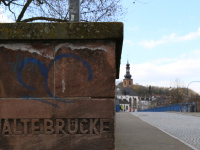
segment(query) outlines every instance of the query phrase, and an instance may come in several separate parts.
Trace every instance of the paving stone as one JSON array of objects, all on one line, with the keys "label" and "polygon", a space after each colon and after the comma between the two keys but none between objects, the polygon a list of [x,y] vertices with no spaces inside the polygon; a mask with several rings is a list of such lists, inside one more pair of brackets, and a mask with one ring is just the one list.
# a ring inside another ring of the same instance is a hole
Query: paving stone
[{"label": "paving stone", "polygon": [[196,116],[192,116],[181,114],[174,113],[160,112],[159,113],[155,112],[134,112],[132,114],[138,117],[144,121],[158,128],[175,137],[181,141],[185,143],[191,147],[195,149],[200,149],[200,118]]}]

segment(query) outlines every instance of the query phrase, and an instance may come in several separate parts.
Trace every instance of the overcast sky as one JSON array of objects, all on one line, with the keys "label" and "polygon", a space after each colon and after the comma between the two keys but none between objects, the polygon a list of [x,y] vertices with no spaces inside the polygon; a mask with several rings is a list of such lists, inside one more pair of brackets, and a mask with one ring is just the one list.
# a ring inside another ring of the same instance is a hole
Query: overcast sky
[{"label": "overcast sky", "polygon": [[[186,0],[143,0],[137,1],[133,4],[134,0],[124,0],[123,5],[129,9],[124,22],[124,40],[121,60],[120,79],[116,81],[122,81],[125,73],[125,67],[128,58],[131,68],[131,72],[134,83],[145,85],[155,85],[168,87],[172,86],[172,83],[178,78],[187,87],[191,81],[200,81],[200,0],[194,0],[190,1]],[[191,88],[200,94],[200,82],[190,84],[189,88]]]},{"label": "overcast sky", "polygon": [[[124,41],[121,59],[120,78],[117,82],[122,81],[125,73],[125,67],[128,58],[131,68],[131,72],[134,83],[145,85],[160,86],[170,87],[177,78],[184,83],[185,87],[192,81],[200,81],[200,0],[191,0],[193,1],[183,0],[135,0],[135,5],[133,0],[123,0],[124,7],[127,8],[128,12],[124,20]],[[190,84],[189,88],[191,88],[200,94],[200,82]],[[11,22],[2,12],[0,7],[0,22]]]}]

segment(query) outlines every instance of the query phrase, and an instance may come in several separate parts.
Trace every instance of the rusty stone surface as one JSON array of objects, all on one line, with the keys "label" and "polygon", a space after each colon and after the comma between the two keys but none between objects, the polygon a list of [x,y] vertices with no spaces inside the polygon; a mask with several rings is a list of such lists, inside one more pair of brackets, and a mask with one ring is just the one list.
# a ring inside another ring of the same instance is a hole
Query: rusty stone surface
[{"label": "rusty stone surface", "polygon": [[78,150],[76,149],[86,150],[90,149],[95,150],[114,150],[115,102],[115,88],[115,78],[119,77],[119,70],[123,37],[123,23],[27,23],[17,23],[15,24],[0,24],[0,89],[0,149],[17,150],[25,149],[28,150]]},{"label": "rusty stone surface", "polygon": [[42,150],[47,149],[52,150],[56,149],[60,150],[64,149],[75,150],[80,148],[84,150],[89,149],[99,150],[106,149],[114,149],[114,127],[115,105],[114,94],[115,72],[115,43],[111,41],[75,41],[77,42],[59,43],[24,43],[0,44],[0,61],[1,65],[0,80],[0,143],[0,149],[7,149],[16,150],[27,149]]},{"label": "rusty stone surface", "polygon": [[57,97],[114,97],[115,84],[113,84],[115,81],[115,43],[107,41],[103,41],[101,42],[91,42],[83,43],[79,42],[75,43],[65,43],[59,44],[55,46],[56,50],[55,57],[59,57],[66,56],[55,62],[55,92]]},{"label": "rusty stone surface", "polygon": [[77,118],[75,117],[82,118],[112,118],[114,115],[114,99],[77,99],[79,98],[73,99],[60,99],[56,100],[48,99],[44,99],[40,98],[42,99],[12,99],[0,100],[0,118]]},{"label": "rusty stone surface", "polygon": [[[37,100],[31,99],[27,100],[17,99],[12,99],[8,100],[0,100],[0,140],[2,144],[0,144],[0,148],[5,149],[12,149],[17,150],[26,149],[43,150],[47,149],[52,150],[56,149],[57,150],[66,149],[75,150],[80,148],[85,150],[88,149],[100,150],[107,149],[114,149],[114,103],[115,99],[74,99],[66,100],[68,99],[51,100],[47,99]],[[68,103],[62,103],[64,102],[70,102]],[[53,103],[54,105],[50,105]]]},{"label": "rusty stone surface", "polygon": [[119,22],[105,22],[101,23],[97,22],[83,22],[79,23],[0,23],[0,40],[3,42],[21,42],[19,41],[32,42],[36,41],[43,42],[50,42],[68,40],[95,40],[93,41],[100,40],[109,40],[115,42],[115,49],[116,55],[115,60],[116,78],[119,78],[120,61],[123,41],[123,23]]},{"label": "rusty stone surface", "polygon": [[[94,42],[88,41],[86,42],[64,43],[58,44],[54,43],[44,44],[28,44],[23,43],[17,44],[0,44],[0,63],[2,64],[0,67],[0,97],[5,98],[11,98],[34,97],[34,98],[49,97],[114,97],[115,68],[115,45],[113,42],[105,41]],[[30,62],[21,67],[22,71],[20,71],[20,64],[28,61]]]},{"label": "rusty stone surface", "polygon": [[[36,59],[44,64],[46,68],[48,64],[54,57],[54,46],[49,44],[41,44],[37,43],[33,44],[15,43],[17,44],[0,44],[0,64],[1,62],[0,69],[0,98],[10,98],[33,97],[49,97],[45,89],[44,79],[44,75],[42,73],[42,69],[38,64],[30,62],[23,66],[21,72],[20,70],[20,65],[21,63],[29,61],[26,59]],[[53,90],[54,78],[53,73],[51,73],[55,70],[53,65],[51,69],[49,72],[51,72],[48,78],[48,85],[51,90]],[[27,85],[32,87],[32,88],[24,86],[21,82],[23,82]],[[22,81],[20,82],[20,77]]]},{"label": "rusty stone surface", "polygon": [[[106,135],[94,135],[96,136],[90,135],[76,135],[78,136],[70,135],[65,135],[67,136],[59,135],[53,135],[55,136],[49,135],[39,135],[24,136],[16,135],[14,136],[10,136],[10,138],[6,137],[0,138],[2,142],[0,146],[1,149],[10,150],[60,150],[80,150],[78,149],[85,150],[114,150],[114,145],[111,143],[114,143],[113,138],[114,137],[109,137]],[[20,145],[14,145],[14,143],[23,143]],[[30,139],[31,136],[31,141]]]}]

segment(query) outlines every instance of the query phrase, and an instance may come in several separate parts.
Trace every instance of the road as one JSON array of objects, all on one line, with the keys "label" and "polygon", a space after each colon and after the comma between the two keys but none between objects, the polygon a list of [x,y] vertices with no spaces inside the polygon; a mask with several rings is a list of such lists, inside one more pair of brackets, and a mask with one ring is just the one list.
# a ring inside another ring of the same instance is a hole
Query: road
[{"label": "road", "polygon": [[119,112],[121,113],[116,113],[116,141],[115,140],[116,146],[116,150],[189,150],[194,149],[194,147],[190,147],[162,131],[156,127],[155,127],[144,121],[143,121],[145,117],[148,118],[148,113],[127,113]]},{"label": "road", "polygon": [[150,112],[146,113],[131,113],[134,115],[138,117],[144,121],[154,126],[170,135],[188,145],[194,149],[200,149],[200,113],[169,113],[165,112],[157,113]]}]

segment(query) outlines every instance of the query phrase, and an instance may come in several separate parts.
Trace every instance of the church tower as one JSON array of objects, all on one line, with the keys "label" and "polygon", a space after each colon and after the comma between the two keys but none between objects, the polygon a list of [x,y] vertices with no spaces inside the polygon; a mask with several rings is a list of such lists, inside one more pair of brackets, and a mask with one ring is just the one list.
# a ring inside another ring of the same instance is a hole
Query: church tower
[{"label": "church tower", "polygon": [[131,79],[132,75],[131,77],[130,70],[130,65],[128,61],[127,60],[126,69],[126,74],[124,75],[125,79],[123,79],[123,87],[132,87],[133,85],[133,79]]}]

